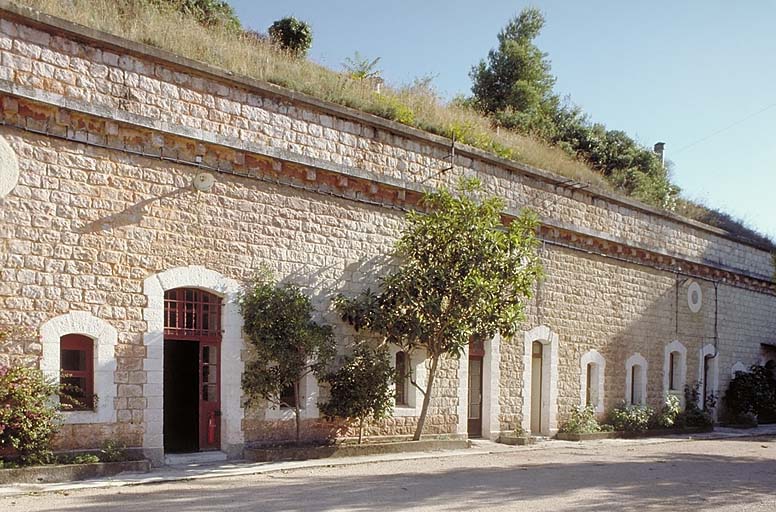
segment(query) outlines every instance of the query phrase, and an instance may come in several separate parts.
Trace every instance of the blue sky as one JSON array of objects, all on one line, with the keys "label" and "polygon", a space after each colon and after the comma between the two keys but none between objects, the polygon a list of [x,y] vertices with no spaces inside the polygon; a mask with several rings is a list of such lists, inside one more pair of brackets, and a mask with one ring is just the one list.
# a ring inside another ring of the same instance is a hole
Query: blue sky
[{"label": "blue sky", "polygon": [[389,84],[401,84],[431,74],[438,89],[447,97],[470,92],[469,70],[496,44],[496,34],[510,17],[529,4],[540,8],[546,16],[546,27],[536,43],[550,56],[558,94],[567,95],[596,121],[625,131],[649,147],[658,140],[666,141],[666,155],[674,164],[674,179],[686,195],[737,216],[776,239],[776,129],[776,66],[772,65],[776,56],[776,1],[752,0],[745,2],[701,1],[539,1],[533,2],[438,0],[398,0],[376,2],[351,0],[260,2],[245,0],[231,0],[244,24],[264,32],[273,21],[290,14],[311,23],[315,37],[309,57],[336,70],[356,51],[369,58],[381,57],[378,67]]}]

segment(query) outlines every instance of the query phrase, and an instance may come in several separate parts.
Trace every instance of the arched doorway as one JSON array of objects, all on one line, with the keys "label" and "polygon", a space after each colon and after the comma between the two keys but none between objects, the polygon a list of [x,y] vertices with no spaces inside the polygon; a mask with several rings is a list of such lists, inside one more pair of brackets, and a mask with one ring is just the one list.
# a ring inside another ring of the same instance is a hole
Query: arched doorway
[{"label": "arched doorway", "polygon": [[523,369],[522,381],[523,385],[523,393],[522,416],[520,424],[523,431],[546,436],[553,436],[557,431],[558,375],[558,356],[559,336],[546,326],[540,325],[525,333],[524,338]]},{"label": "arched doorway", "polygon": [[220,421],[221,409],[220,360],[222,334],[221,327],[221,298],[205,291],[192,288],[177,288],[164,292],[164,390],[163,437],[164,451],[168,453],[182,453],[220,449]]}]

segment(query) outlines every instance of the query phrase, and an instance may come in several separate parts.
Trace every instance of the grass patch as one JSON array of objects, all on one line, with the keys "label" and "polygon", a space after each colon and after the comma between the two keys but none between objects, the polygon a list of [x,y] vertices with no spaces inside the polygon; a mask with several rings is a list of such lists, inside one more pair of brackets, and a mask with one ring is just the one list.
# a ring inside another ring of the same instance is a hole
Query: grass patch
[{"label": "grass patch", "polygon": [[720,210],[709,206],[700,201],[681,198],[677,202],[675,212],[679,215],[693,219],[706,224],[720,228],[732,234],[741,239],[750,241],[757,244],[770,246],[771,250],[776,249],[776,246],[771,238],[762,233],[745,221],[734,217]]}]

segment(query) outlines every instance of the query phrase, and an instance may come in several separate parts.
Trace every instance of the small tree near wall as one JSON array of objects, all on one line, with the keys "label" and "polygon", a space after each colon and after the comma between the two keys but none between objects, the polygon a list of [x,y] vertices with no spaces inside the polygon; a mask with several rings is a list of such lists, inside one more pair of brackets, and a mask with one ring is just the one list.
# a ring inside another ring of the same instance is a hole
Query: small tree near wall
[{"label": "small tree near wall", "polygon": [[322,407],[323,414],[330,418],[338,417],[356,420],[358,424],[358,443],[361,444],[365,422],[369,419],[379,420],[388,416],[394,403],[394,395],[391,385],[394,379],[394,372],[387,355],[387,351],[383,349],[372,349],[365,345],[357,345],[352,355],[346,356],[343,365],[337,370],[328,374],[324,380],[330,385],[330,398]]},{"label": "small tree near wall", "polygon": [[276,21],[269,27],[268,32],[271,41],[280,48],[297,57],[304,57],[307,53],[312,43],[312,31],[309,24],[293,17],[286,17]]},{"label": "small tree near wall", "polygon": [[414,438],[419,441],[424,427],[440,360],[444,356],[460,357],[472,337],[492,337],[498,332],[506,336],[514,335],[522,318],[525,304],[532,294],[534,284],[541,274],[541,267],[537,253],[538,242],[535,233],[538,223],[535,215],[526,211],[505,226],[502,221],[503,200],[495,197],[480,197],[481,187],[477,180],[461,181],[458,195],[442,189],[423,198],[429,213],[410,213],[407,218],[407,226],[396,246],[397,269],[382,279],[379,293],[366,290],[357,298],[336,297],[335,304],[343,319],[358,329],[364,328],[379,334],[411,356],[414,351],[424,352],[431,360],[426,384],[410,381],[425,395]]},{"label": "small tree near wall", "polygon": [[335,343],[331,327],[317,323],[312,318],[313,310],[310,298],[293,285],[278,285],[268,272],[263,272],[244,292],[241,303],[246,338],[253,350],[253,357],[246,365],[242,380],[242,386],[251,404],[266,401],[278,407],[290,407],[294,412],[296,424],[296,442],[301,439],[301,420],[302,382],[309,373],[320,377],[333,359],[335,352]]}]

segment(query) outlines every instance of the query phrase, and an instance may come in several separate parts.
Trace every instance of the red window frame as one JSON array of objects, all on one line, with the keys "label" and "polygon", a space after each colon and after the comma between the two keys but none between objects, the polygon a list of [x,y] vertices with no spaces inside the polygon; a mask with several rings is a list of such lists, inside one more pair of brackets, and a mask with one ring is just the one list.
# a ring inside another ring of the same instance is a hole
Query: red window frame
[{"label": "red window frame", "polygon": [[164,305],[164,331],[165,339],[190,340],[209,342],[221,342],[221,299],[215,295],[202,290],[191,288],[178,288],[165,292]]},{"label": "red window frame", "polygon": [[[83,394],[83,400],[80,402],[74,401],[72,397],[68,397],[65,393],[60,395],[60,399],[63,403],[70,404],[69,410],[80,411],[87,411],[94,410],[94,340],[86,336],[78,334],[68,334],[60,338],[60,372],[68,377],[78,378],[82,378],[84,383],[81,390]],[[84,367],[82,370],[62,369],[62,351],[66,350],[84,352]]]}]

